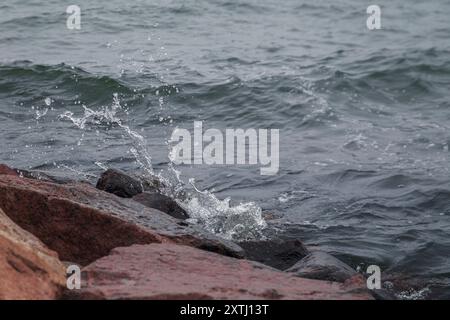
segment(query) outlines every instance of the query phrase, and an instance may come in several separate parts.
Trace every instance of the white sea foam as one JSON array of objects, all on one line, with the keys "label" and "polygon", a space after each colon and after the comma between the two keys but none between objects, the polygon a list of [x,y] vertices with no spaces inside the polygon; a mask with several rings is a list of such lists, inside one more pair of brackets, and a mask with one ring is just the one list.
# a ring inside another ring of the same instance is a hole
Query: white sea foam
[{"label": "white sea foam", "polygon": [[417,290],[411,289],[404,291],[401,292],[395,295],[400,299],[403,300],[421,300],[425,299],[428,294],[430,293],[430,289],[427,287]]}]

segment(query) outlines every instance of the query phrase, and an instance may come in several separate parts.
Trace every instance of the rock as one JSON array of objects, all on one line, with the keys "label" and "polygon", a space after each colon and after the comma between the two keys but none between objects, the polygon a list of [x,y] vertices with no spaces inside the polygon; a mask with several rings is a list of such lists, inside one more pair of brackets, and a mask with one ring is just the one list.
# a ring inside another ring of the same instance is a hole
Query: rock
[{"label": "rock", "polygon": [[[348,288],[353,288],[353,292],[359,291],[362,292],[368,292],[367,285],[367,279],[362,274],[358,273],[351,277],[346,279],[343,283]],[[379,289],[369,290],[370,293],[375,300],[398,300],[396,296],[391,292],[387,290],[382,288],[383,289]]]},{"label": "rock", "polygon": [[376,300],[398,300],[398,299],[393,292],[388,291],[390,290],[385,289],[381,288],[383,289],[375,289],[370,291],[373,296]]},{"label": "rock", "polygon": [[15,169],[19,176],[31,179],[33,179],[61,184],[67,184],[65,183],[75,182],[75,181],[69,178],[63,176],[59,176],[41,171],[31,170]]},{"label": "rock", "polygon": [[186,224],[182,225],[180,221],[158,210],[149,208],[131,199],[124,199],[99,190],[88,184],[80,183],[59,184],[7,175],[0,175],[0,205],[14,222],[40,239],[51,249],[57,252],[62,260],[72,261],[84,265],[109,254],[110,250],[116,247],[129,246],[133,244],[142,244],[166,242],[173,242],[188,245],[234,257],[243,257],[243,250],[235,244],[208,233],[197,227]]},{"label": "rock", "polygon": [[343,282],[359,274],[356,271],[346,264],[326,252],[314,250],[286,271],[301,277],[313,279],[326,280],[338,282]]},{"label": "rock", "polygon": [[133,197],[133,201],[134,200],[142,204],[147,207],[157,209],[161,211],[166,213],[175,218],[184,220],[189,218],[185,210],[182,208],[171,198],[156,192],[143,192]]},{"label": "rock", "polygon": [[31,170],[27,170],[14,168],[14,169],[7,166],[3,164],[0,164],[0,174],[18,176],[33,179],[51,182],[59,183],[64,184],[64,183],[75,182],[67,177],[60,176],[56,176],[52,174],[41,171]]},{"label": "rock", "polygon": [[116,169],[107,169],[101,176],[96,185],[97,189],[105,191],[116,195],[120,197],[126,198],[130,198],[144,191],[144,188],[142,183],[139,179],[132,177],[121,171]]},{"label": "rock", "polygon": [[[432,299],[430,300],[449,299],[445,297],[440,297],[440,288],[448,288],[448,283],[443,279],[431,278],[425,279],[422,277],[412,274],[404,274],[395,270],[397,266],[393,268],[384,270],[382,274],[382,288],[371,290],[371,291],[376,299],[385,300],[392,300],[399,299],[397,300],[410,299]],[[367,278],[370,274],[366,273]]]},{"label": "rock", "polygon": [[299,240],[290,240],[272,239],[274,240],[240,242],[239,244],[245,251],[246,258],[252,260],[260,262],[264,264],[280,270],[284,270],[292,266],[309,253],[305,246]]},{"label": "rock", "polygon": [[1,278],[0,285],[0,300],[37,299],[41,300],[46,299],[55,299],[59,297],[65,285],[65,269],[63,264],[59,261],[56,253],[48,249],[36,238],[31,234],[23,230],[12,222],[0,208],[0,274]]},{"label": "rock", "polygon": [[15,170],[3,164],[0,164],[0,175],[9,175],[18,176],[17,170],[16,172]]},{"label": "rock", "polygon": [[83,274],[82,289],[77,292],[69,292],[65,298],[96,299],[182,299],[186,300],[197,299],[359,299],[373,299],[367,291],[363,291],[341,284],[318,280],[304,279],[272,269],[259,263],[231,258],[185,246],[169,244],[151,244],[149,245],[134,245],[130,247],[113,249],[110,256],[101,258],[85,268]]}]

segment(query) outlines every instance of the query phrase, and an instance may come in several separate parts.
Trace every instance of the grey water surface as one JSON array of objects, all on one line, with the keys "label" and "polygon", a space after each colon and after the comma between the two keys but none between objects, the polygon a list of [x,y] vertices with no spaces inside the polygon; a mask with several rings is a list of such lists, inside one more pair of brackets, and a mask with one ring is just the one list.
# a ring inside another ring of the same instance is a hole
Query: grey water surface
[{"label": "grey water surface", "polygon": [[[85,106],[93,111],[112,105],[116,93],[122,107],[116,116],[132,130],[143,136],[155,170],[164,170],[169,163],[167,142],[175,127],[193,129],[193,121],[203,121],[204,128],[275,128],[280,129],[280,169],[277,175],[261,177],[259,166],[177,165],[183,179],[195,178],[197,187],[213,191],[220,198],[230,197],[234,203],[253,201],[264,210],[279,215],[275,236],[300,239],[310,245],[320,246],[356,268],[377,263],[384,273],[397,274],[419,281],[420,298],[450,298],[450,19],[450,2],[446,0],[417,1],[383,0],[287,1],[265,0],[200,0],[70,1],[2,0],[0,4],[0,162],[16,167],[63,172],[71,176],[97,175],[106,167],[115,167],[130,171],[140,169],[133,153],[134,143],[121,127],[107,122],[91,120],[81,128],[62,115],[69,113],[82,118]],[[366,7],[377,3],[382,9],[381,30],[368,30]],[[68,30],[66,7],[76,3],[81,9],[81,30]]]}]

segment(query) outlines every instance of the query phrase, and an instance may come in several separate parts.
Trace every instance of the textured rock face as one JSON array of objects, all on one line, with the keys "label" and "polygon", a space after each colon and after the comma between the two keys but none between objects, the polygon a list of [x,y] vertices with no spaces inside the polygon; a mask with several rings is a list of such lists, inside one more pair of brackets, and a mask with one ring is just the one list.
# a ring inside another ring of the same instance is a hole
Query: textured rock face
[{"label": "textured rock face", "polygon": [[313,251],[286,271],[294,274],[300,277],[333,281],[339,282],[343,282],[359,274],[356,271],[346,264],[336,258],[325,252],[317,250]]},{"label": "textured rock face", "polygon": [[83,194],[87,197],[96,195],[90,193],[91,189],[96,190],[86,185],[73,185],[63,186],[45,182],[23,178],[7,176],[0,176],[0,205],[14,222],[40,239],[51,249],[57,252],[62,260],[72,261],[83,265],[91,262],[100,257],[107,255],[112,248],[139,243],[161,242],[162,238],[154,233],[148,232],[136,226],[95,207],[87,206],[78,195]]},{"label": "textured rock face", "polygon": [[246,258],[257,261],[280,270],[284,270],[292,266],[309,253],[305,246],[299,240],[268,240],[266,241],[255,241],[241,242],[240,245],[246,252]]},{"label": "textured rock face", "polygon": [[174,218],[186,220],[185,219],[189,218],[189,217],[184,209],[183,209],[172,199],[156,192],[145,192],[137,195],[133,197],[133,201],[134,200],[146,206],[147,207],[156,209],[168,214]]},{"label": "textured rock face", "polygon": [[23,230],[12,222],[0,208],[0,300],[21,299],[56,299],[60,294],[65,284],[65,268],[59,260],[56,253],[46,248],[39,240],[29,233]]},{"label": "textured rock face", "polygon": [[18,176],[18,174],[16,170],[12,169],[7,166],[3,164],[0,164],[0,175],[9,175]]},{"label": "textured rock face", "polygon": [[366,291],[337,283],[299,278],[286,273],[280,272],[258,263],[231,258],[200,250],[190,247],[168,244],[153,244],[149,245],[136,245],[126,248],[117,248],[112,251],[111,255],[98,260],[84,269],[84,280],[81,291],[69,298],[100,299],[371,299],[371,295]]},{"label": "textured rock face", "polygon": [[157,210],[148,208],[130,199],[124,199],[101,191],[87,184],[78,183],[61,185],[53,183],[7,175],[0,175],[0,205],[15,223],[36,236],[50,248],[58,253],[61,260],[71,261],[85,265],[101,257],[109,254],[110,250],[117,247],[151,243],[172,242],[189,245],[231,256],[242,257],[244,253],[240,247],[230,242],[220,239],[197,228],[180,224],[179,220],[171,217]]}]

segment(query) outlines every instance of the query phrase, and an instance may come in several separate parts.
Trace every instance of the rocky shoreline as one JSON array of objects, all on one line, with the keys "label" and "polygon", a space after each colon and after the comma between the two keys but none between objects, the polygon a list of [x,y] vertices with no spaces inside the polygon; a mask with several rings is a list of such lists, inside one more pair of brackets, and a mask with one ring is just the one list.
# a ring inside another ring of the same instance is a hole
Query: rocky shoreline
[{"label": "rocky shoreline", "polygon": [[[324,252],[308,249],[299,241],[264,240],[236,243],[221,238],[185,221],[187,214],[176,202],[158,193],[160,181],[148,183],[118,170],[109,170],[102,174],[96,186],[85,182],[71,181],[43,173],[14,169],[0,164],[0,273],[2,277],[0,284],[0,299],[353,299],[366,300],[380,297],[367,289],[365,278],[344,263]],[[81,289],[69,290],[66,285],[66,267],[74,264],[80,266],[82,273]]]}]

